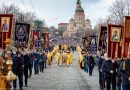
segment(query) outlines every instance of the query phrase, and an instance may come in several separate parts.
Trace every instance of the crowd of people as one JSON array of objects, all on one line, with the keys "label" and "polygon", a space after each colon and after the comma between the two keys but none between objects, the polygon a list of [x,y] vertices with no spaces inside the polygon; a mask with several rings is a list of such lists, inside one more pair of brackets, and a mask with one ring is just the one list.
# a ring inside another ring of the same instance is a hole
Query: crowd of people
[{"label": "crowd of people", "polygon": [[[95,64],[98,68],[99,76],[99,81],[100,89],[103,90],[130,90],[130,59],[129,55],[128,58],[122,58],[112,59],[107,57],[107,54],[99,54],[99,52],[96,56],[91,54],[86,53],[82,50],[80,46],[75,47],[75,49],[78,53],[79,54],[77,60],[78,58],[78,63],[81,69],[82,69],[90,75],[88,76],[92,76],[93,75],[93,71]],[[12,72],[16,75],[19,80],[19,88],[22,90],[23,86],[28,87],[28,78],[31,78],[32,72],[33,70],[31,69],[34,69],[34,74],[39,74],[39,72],[43,73],[45,69],[51,65],[52,65],[52,63],[55,55],[56,62],[58,66],[62,66],[64,64],[69,67],[73,60],[73,49],[66,45],[55,45],[54,47],[50,49],[46,49],[42,51],[29,51],[25,49],[17,49],[16,53],[13,53],[13,51],[11,51],[11,55],[13,63],[12,68]],[[17,87],[17,79],[13,81],[13,88],[16,89]],[[5,61],[6,59],[6,51],[4,51],[2,55],[2,57]]]},{"label": "crowd of people", "polygon": [[128,58],[121,58],[123,59],[119,58],[115,59],[108,58],[106,54],[104,55],[97,55],[95,59],[93,58],[95,57],[89,54],[86,54],[82,51],[79,55],[79,59],[78,57],[80,68],[83,69],[84,69],[84,71],[89,73],[90,76],[92,76],[93,68],[94,70],[94,65],[97,65],[99,74],[99,80],[100,90],[130,90],[130,60],[129,56]]},{"label": "crowd of people", "polygon": [[100,90],[130,90],[130,57],[129,54],[127,58],[120,58],[112,59],[107,57],[107,53],[103,54],[101,54],[97,53],[96,57],[95,55],[87,54],[79,47],[81,46],[79,46],[77,51],[79,52],[78,62],[81,69],[85,70],[84,71],[89,73],[89,76],[92,76],[92,73],[95,65],[96,65],[99,73],[99,80]]},{"label": "crowd of people", "polygon": [[112,59],[107,57],[107,54],[103,55],[98,55],[96,58],[97,63],[98,67],[99,75],[99,80],[100,88],[103,90],[104,90],[105,87],[106,89],[107,90],[130,90],[130,60],[129,56],[126,58],[122,58]]},{"label": "crowd of people", "polygon": [[89,76],[92,76],[93,70],[96,63],[95,64],[94,56],[90,55],[92,54],[87,54],[83,51],[79,48],[81,47],[77,47],[77,51],[79,52],[78,61],[78,63],[81,69],[82,69],[86,72],[89,73]]},{"label": "crowd of people", "polygon": [[[36,75],[40,73],[40,72],[42,73],[44,72],[44,68],[45,69],[50,65],[51,65],[54,55],[53,54],[53,48],[49,49],[51,48],[46,49],[42,51],[28,51],[28,50],[23,48],[21,49],[18,48],[15,52],[11,50],[11,56],[13,64],[12,67],[12,71],[16,76],[17,78],[16,80],[13,81],[13,88],[14,90],[18,88],[16,87],[19,86],[20,90],[23,90],[23,85],[25,85],[25,87],[28,87],[28,79],[31,78],[33,70],[35,75]],[[5,65],[4,66],[4,62],[6,62],[7,56],[7,51],[4,50],[2,54],[3,64],[3,69]],[[18,78],[19,83],[19,85],[17,85],[17,80]]]},{"label": "crowd of people", "polygon": [[[56,63],[60,66],[64,64],[66,64],[68,66],[72,63],[73,53],[69,51],[71,50],[69,49],[73,50],[72,47],[68,47],[67,45],[54,45],[56,46],[49,47],[43,50],[44,51],[37,50],[29,51],[28,49],[22,48],[17,48],[17,50],[15,51],[11,50],[11,56],[13,64],[12,67],[12,72],[16,75],[17,79],[13,81],[13,89],[15,90],[19,85],[20,90],[23,90],[23,86],[28,87],[28,79],[31,78],[33,72],[33,70],[35,75],[39,74],[40,72],[43,73],[45,69],[51,65],[52,65],[52,63],[54,59],[55,56],[56,58]],[[4,62],[6,62],[7,58],[7,51],[4,50],[2,54],[3,63]],[[19,83],[17,85],[17,81],[18,79]],[[3,66],[5,66],[4,64]]]},{"label": "crowd of people", "polygon": [[63,45],[59,45],[54,48],[58,50],[54,50],[57,51],[56,54],[56,61],[57,65],[62,66],[60,65],[66,64],[64,65],[68,66],[72,63],[73,59],[73,53],[74,51],[72,45],[70,48],[68,45],[64,44]]}]

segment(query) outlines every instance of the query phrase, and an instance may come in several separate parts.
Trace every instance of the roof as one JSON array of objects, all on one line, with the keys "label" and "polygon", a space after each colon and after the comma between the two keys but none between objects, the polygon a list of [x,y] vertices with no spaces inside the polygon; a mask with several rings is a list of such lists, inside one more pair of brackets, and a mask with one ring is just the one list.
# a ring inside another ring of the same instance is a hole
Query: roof
[{"label": "roof", "polygon": [[85,20],[88,21],[90,22],[90,19]]},{"label": "roof", "polygon": [[81,7],[77,7],[75,11],[76,12],[84,12],[84,9]]},{"label": "roof", "polygon": [[73,17],[72,19],[71,17],[70,21],[74,21]]},{"label": "roof", "polygon": [[60,23],[57,25],[67,25],[69,23]]},{"label": "roof", "polygon": [[81,1],[79,0],[77,0],[77,6],[75,12],[84,12],[84,10],[81,5]]}]

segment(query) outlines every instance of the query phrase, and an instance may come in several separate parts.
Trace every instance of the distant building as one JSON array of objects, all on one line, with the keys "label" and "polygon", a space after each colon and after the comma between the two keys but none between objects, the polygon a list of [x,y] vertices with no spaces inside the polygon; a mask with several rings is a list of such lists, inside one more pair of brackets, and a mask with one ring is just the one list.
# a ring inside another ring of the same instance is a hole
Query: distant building
[{"label": "distant building", "polygon": [[67,29],[67,27],[68,23],[59,23],[58,25],[58,29],[64,31],[68,30]]},{"label": "distant building", "polygon": [[74,18],[72,18],[70,19],[68,24],[67,25],[67,29],[63,34],[64,37],[75,37],[77,33],[82,34],[80,33],[84,34],[85,31],[93,29],[92,28],[91,23],[92,22],[88,19],[85,20],[85,15],[84,10],[81,5],[81,1],[79,0],[77,0],[75,14],[74,13]]},{"label": "distant building", "polygon": [[50,38],[54,38],[55,37],[55,33],[56,29],[54,26],[51,26],[49,29],[50,34]]}]

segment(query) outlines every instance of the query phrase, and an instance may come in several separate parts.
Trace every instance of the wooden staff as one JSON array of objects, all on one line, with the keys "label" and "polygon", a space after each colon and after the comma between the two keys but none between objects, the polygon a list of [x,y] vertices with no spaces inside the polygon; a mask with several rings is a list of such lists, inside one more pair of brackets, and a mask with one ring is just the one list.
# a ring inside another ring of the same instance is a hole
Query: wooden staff
[{"label": "wooden staff", "polygon": [[4,47],[4,33],[2,31],[2,50]]}]

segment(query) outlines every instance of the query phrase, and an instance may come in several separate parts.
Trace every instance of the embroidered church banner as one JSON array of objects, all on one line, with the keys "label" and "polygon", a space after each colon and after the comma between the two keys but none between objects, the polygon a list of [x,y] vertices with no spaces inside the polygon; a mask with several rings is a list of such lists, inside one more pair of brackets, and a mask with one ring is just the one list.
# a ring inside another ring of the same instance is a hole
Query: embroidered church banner
[{"label": "embroidered church banner", "polygon": [[13,15],[11,14],[0,14],[0,48],[5,49],[5,45],[4,40],[5,42],[7,38],[10,39],[11,39],[12,29]]},{"label": "embroidered church banner", "polygon": [[120,58],[122,53],[122,52],[121,48],[122,50],[120,43],[121,43],[122,35],[121,36],[122,30],[122,26],[120,25],[114,25],[108,24],[108,38],[107,43],[108,41],[107,46],[108,49],[107,52],[108,57],[115,60],[115,58]]},{"label": "embroidered church banner", "polygon": [[123,47],[124,45],[123,50],[123,57],[126,58],[128,54],[128,52],[130,48],[129,44],[130,40],[130,16],[125,16],[123,22],[124,22],[123,25],[124,28],[123,33],[123,38],[124,42],[123,40]]},{"label": "embroidered church banner", "polygon": [[97,36],[91,36],[90,34],[89,38],[89,42],[88,53],[92,54],[96,54],[97,50]]},{"label": "embroidered church banner", "polygon": [[105,54],[103,53],[107,52],[107,27],[105,26],[100,26],[99,29],[100,27],[98,37],[98,42],[97,49],[101,54]]},{"label": "embroidered church banner", "polygon": [[130,17],[129,16],[125,16],[124,19],[124,35],[125,41],[130,41]]},{"label": "embroidered church banner", "polygon": [[28,43],[29,36],[30,26],[29,24],[23,23],[16,23],[15,30],[15,46],[18,47],[27,47]]},{"label": "embroidered church banner", "polygon": [[121,34],[121,27],[111,27],[111,41],[114,42],[120,42]]},{"label": "embroidered church banner", "polygon": [[1,32],[9,32],[10,19],[10,17],[1,17]]}]

